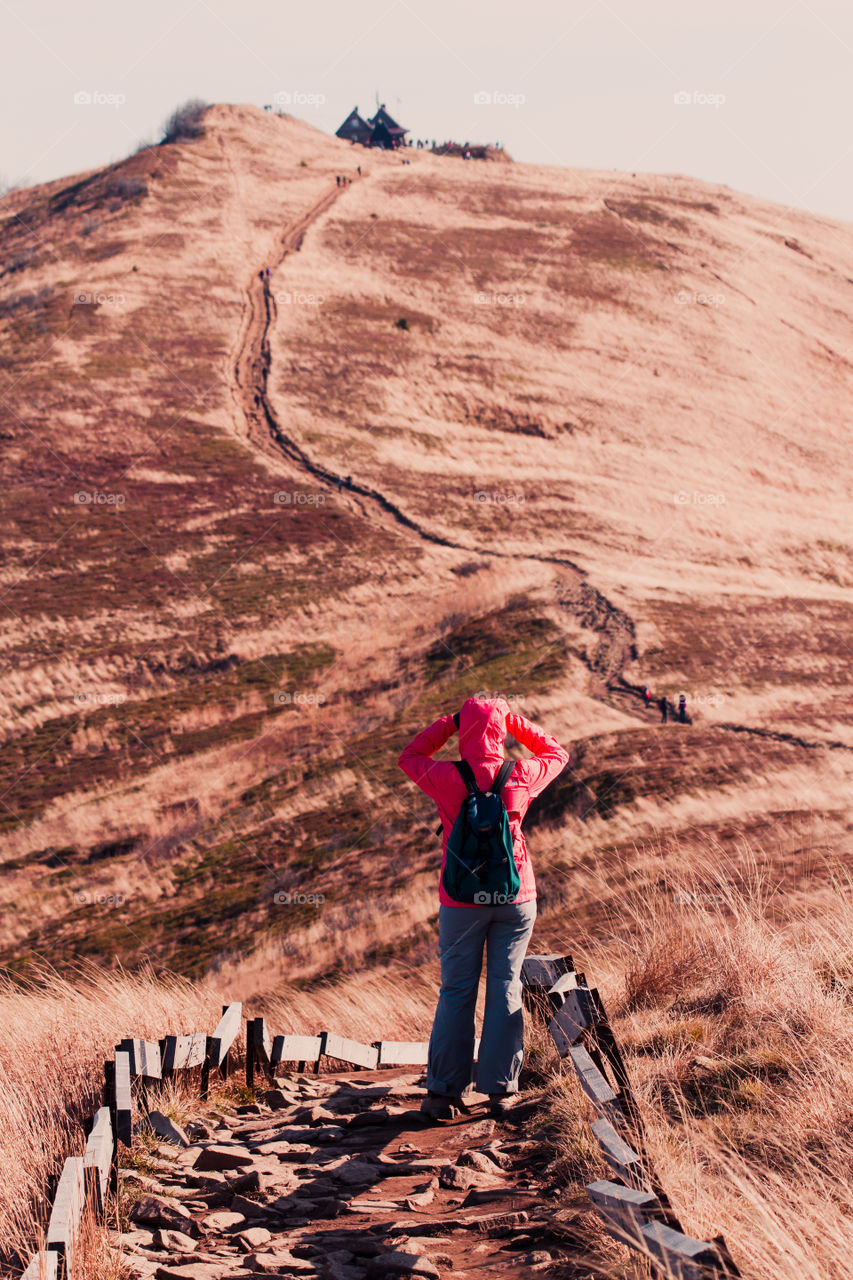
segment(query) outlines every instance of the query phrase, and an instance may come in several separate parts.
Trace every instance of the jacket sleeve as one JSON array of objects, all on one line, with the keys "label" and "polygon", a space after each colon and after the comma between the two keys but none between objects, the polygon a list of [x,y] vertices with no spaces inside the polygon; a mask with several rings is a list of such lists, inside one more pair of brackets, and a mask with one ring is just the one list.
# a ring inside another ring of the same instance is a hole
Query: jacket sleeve
[{"label": "jacket sleeve", "polygon": [[405,747],[398,760],[399,767],[428,795],[437,799],[437,773],[443,762],[432,761],[433,754],[443,746],[457,730],[452,714],[440,718],[423,730]]},{"label": "jacket sleeve", "polygon": [[561,773],[569,761],[569,753],[551,736],[545,733],[541,728],[517,713],[510,713],[507,717],[506,728],[519,743],[533,753],[534,759],[525,761],[528,787],[531,798],[539,794],[551,780]]}]

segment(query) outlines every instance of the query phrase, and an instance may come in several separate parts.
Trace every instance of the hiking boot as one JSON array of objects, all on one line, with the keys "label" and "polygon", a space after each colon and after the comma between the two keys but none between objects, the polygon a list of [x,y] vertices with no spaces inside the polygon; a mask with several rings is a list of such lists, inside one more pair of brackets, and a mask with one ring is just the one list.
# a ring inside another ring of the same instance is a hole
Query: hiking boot
[{"label": "hiking boot", "polygon": [[496,1119],[502,1119],[508,1115],[518,1097],[517,1093],[489,1093],[489,1112],[490,1116]]},{"label": "hiking boot", "polygon": [[459,1112],[468,1110],[460,1097],[441,1094],[429,1091],[420,1108],[422,1114],[434,1120],[453,1120]]}]

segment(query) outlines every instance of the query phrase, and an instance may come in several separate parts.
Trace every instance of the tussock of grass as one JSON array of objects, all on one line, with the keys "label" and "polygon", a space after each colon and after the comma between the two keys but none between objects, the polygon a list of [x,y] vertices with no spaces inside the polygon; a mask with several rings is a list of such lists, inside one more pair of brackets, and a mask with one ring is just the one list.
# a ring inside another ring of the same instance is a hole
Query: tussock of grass
[{"label": "tussock of grass", "polygon": [[[848,978],[853,902],[849,884],[838,885],[834,906],[819,919],[803,909],[780,922],[770,916],[766,886],[757,872],[734,888],[725,880],[725,866],[695,867],[695,882],[676,897],[660,888],[629,906],[630,939],[586,962],[590,977],[600,983],[638,1091],[650,1152],[687,1231],[706,1239],[722,1231],[745,1274],[767,1280],[845,1280],[853,1275],[853,1189],[849,1180],[853,1077],[849,1052],[853,1021]],[[601,1175],[599,1159],[578,1140],[576,1104],[583,1101],[573,1083],[574,1100],[558,1095],[553,1105],[562,1133],[557,1165],[585,1180]]]},{"label": "tussock of grass", "polygon": [[[66,1156],[81,1154],[84,1148],[83,1122],[100,1106],[104,1060],[111,1056],[117,1040],[129,1034],[155,1039],[165,1034],[212,1029],[219,1017],[222,1003],[211,988],[195,987],[176,977],[157,979],[153,973],[108,973],[85,967],[72,982],[45,968],[26,984],[0,978],[0,1144],[0,1226],[3,1263],[9,1263],[35,1246],[35,1223],[47,1223],[52,1186]],[[91,1272],[101,1280],[107,1280],[111,1272]]]}]

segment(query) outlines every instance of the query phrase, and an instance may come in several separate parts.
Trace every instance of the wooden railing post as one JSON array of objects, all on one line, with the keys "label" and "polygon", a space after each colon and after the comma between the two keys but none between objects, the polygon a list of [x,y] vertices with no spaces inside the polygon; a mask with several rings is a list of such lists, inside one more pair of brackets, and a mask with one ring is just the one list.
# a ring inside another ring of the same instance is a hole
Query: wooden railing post
[{"label": "wooden railing post", "polygon": [[[223,1080],[227,1082],[230,1066],[230,1046],[225,1052],[220,1068],[220,1075]],[[229,1009],[229,1005],[222,1005],[222,1012],[223,1018]]]},{"label": "wooden railing post", "polygon": [[248,1089],[254,1089],[255,1065],[255,1019],[247,1019],[246,1026],[246,1085]]}]

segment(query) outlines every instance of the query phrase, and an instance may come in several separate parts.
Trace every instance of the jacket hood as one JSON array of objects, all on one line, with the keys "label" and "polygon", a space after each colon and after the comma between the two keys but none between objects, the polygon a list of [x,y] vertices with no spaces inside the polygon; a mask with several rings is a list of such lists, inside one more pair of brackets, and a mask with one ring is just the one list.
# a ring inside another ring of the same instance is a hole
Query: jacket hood
[{"label": "jacket hood", "polygon": [[471,763],[487,759],[500,760],[505,759],[504,744],[507,732],[506,721],[510,706],[504,698],[471,697],[463,705],[460,711],[459,730],[459,747],[461,757]]}]

